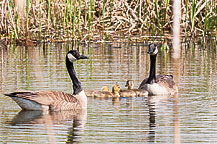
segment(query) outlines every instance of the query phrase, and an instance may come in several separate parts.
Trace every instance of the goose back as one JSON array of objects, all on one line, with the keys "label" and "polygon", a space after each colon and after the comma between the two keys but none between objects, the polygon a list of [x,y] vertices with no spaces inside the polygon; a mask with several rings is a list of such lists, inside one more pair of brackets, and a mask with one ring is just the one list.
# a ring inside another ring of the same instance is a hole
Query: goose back
[{"label": "goose back", "polygon": [[6,95],[12,98],[22,109],[33,110],[45,110],[58,111],[65,110],[82,109],[86,107],[84,101],[86,100],[79,100],[79,95],[76,97],[70,94],[62,92],[56,91],[36,91],[34,92],[14,92]]},{"label": "goose back", "polygon": [[176,94],[178,91],[178,89],[173,79],[173,76],[171,75],[157,75],[156,78],[156,83],[148,84],[147,85],[148,78],[144,79],[141,84],[140,83],[139,89],[147,90],[149,93],[149,95],[160,95],[158,94],[172,95]]}]

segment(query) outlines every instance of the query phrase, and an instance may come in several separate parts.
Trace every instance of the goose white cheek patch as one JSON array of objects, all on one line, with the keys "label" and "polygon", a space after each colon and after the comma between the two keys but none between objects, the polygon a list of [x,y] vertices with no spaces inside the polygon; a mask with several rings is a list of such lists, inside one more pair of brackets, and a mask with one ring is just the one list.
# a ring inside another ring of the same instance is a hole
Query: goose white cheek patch
[{"label": "goose white cheek patch", "polygon": [[156,55],[158,52],[158,48],[156,46],[155,51],[150,55]]},{"label": "goose white cheek patch", "polygon": [[73,62],[77,60],[70,52],[67,56],[70,62]]}]

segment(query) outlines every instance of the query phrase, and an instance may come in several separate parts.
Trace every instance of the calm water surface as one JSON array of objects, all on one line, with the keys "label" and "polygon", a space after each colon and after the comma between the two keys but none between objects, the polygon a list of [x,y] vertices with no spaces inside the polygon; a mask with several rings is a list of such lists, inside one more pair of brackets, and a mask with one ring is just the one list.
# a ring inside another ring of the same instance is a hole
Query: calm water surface
[{"label": "calm water surface", "polygon": [[[3,94],[19,90],[56,90],[71,93],[72,89],[71,81],[65,67],[65,54],[71,46],[67,44],[42,44],[34,47],[8,46],[7,50],[1,49],[0,72],[0,143],[71,143],[159,143],[216,143],[217,141],[217,79],[217,67],[216,46],[208,45],[205,50],[199,45],[196,44],[186,48],[183,44],[180,59],[177,60],[171,59],[171,52],[161,51],[157,59],[157,74],[173,74],[176,81],[179,87],[179,93],[177,96],[167,97],[162,96],[113,99],[98,99],[88,98],[88,110],[75,115],[71,111],[63,112],[57,112],[49,113],[21,111],[18,105],[8,97],[3,96]],[[99,90],[102,86],[106,85],[110,87],[117,82],[124,88],[125,82],[129,79],[134,80],[135,86],[138,87],[141,81],[148,76],[149,64],[149,57],[146,52],[148,46],[139,43],[135,44],[119,43],[108,43],[106,44],[90,44],[90,46],[80,45],[79,50],[84,54],[89,55],[90,60],[83,60],[76,62],[75,67],[84,89],[90,89]]]}]

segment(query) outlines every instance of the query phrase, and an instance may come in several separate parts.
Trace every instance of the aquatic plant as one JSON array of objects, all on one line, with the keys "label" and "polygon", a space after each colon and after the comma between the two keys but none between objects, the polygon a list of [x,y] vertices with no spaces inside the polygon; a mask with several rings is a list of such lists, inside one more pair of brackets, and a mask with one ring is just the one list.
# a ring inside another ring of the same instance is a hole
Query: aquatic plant
[{"label": "aquatic plant", "polygon": [[[81,41],[92,40],[98,41],[105,40],[110,41],[114,39],[114,37],[119,37],[124,35],[128,39],[137,35],[140,35],[136,38],[143,40],[145,36],[159,36],[166,37],[169,33],[170,35],[173,21],[172,6],[172,1],[168,0],[163,1],[155,0],[130,0],[126,1],[112,0],[102,0],[98,1],[92,0],[85,1],[81,0],[39,0],[35,1],[25,0],[19,0],[25,4],[26,9],[25,14],[21,15],[18,11],[17,1],[8,0],[0,1],[0,17],[1,21],[0,26],[1,31],[0,33],[0,37],[4,37],[17,40],[24,40],[28,38],[39,41],[54,41],[77,40]],[[181,35],[185,38],[197,36],[216,36],[217,30],[216,14],[217,10],[217,5],[215,1],[211,0],[186,0],[181,3],[182,16],[181,14]]]}]

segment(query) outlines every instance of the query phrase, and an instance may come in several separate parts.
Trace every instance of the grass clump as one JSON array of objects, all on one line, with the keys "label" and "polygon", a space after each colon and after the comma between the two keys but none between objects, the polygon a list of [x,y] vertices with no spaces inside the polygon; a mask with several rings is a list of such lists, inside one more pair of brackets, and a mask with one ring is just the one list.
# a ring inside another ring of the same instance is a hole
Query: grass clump
[{"label": "grass clump", "polygon": [[[171,33],[173,20],[172,5],[172,0],[159,1],[161,0],[129,0],[125,1],[113,0],[99,0],[101,1],[89,0],[85,1],[81,0],[39,0],[37,1],[23,0],[18,1],[6,0],[0,2],[0,16],[1,20],[0,27],[1,30],[0,37],[4,37],[14,39],[24,40],[28,38],[40,41],[57,41],[80,40],[78,41],[93,40],[108,40],[112,41],[117,36],[124,35],[127,37],[131,37],[137,35],[150,36],[148,35],[157,36],[165,36],[165,34]],[[217,4],[212,0],[185,0],[181,2],[181,36],[185,37],[200,36],[217,36],[217,14],[216,16],[217,8]],[[19,2],[24,4],[25,12],[21,12],[19,8]]]}]

